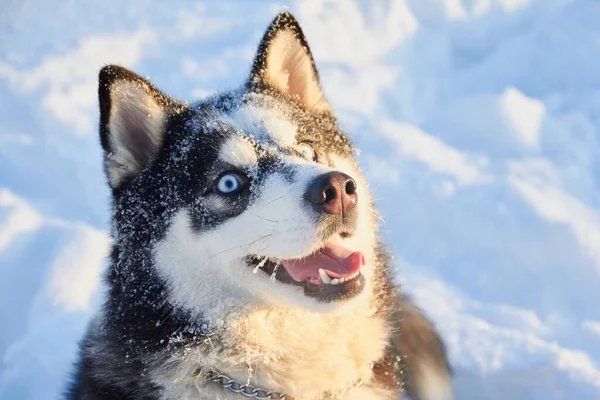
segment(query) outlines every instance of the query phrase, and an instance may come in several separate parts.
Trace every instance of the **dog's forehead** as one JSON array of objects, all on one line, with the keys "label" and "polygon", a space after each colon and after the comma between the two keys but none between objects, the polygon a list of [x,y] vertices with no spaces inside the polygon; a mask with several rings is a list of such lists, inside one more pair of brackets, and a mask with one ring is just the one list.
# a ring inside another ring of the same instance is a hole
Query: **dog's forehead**
[{"label": "dog's forehead", "polygon": [[265,145],[274,145],[284,149],[292,147],[297,144],[297,127],[292,120],[286,118],[282,110],[270,108],[253,104],[244,104],[232,111],[229,115],[229,123],[233,125],[237,130],[241,131],[250,136],[256,142]]},{"label": "dog's forehead", "polygon": [[330,156],[336,155],[353,160],[354,154],[351,142],[338,128],[336,120],[330,115],[312,114],[294,104],[267,94],[251,92],[240,93],[235,91],[225,93],[195,105],[196,115],[204,129],[195,129],[205,135],[214,135],[212,148],[219,153],[219,159],[241,168],[245,168],[258,163],[263,159],[274,160],[306,154],[306,144],[310,145],[324,163],[332,166]]},{"label": "dog's forehead", "polygon": [[261,156],[268,154],[273,155],[277,153],[288,153],[297,146],[297,137],[298,129],[294,122],[286,117],[283,111],[275,108],[254,104],[242,104],[228,112],[220,114],[219,119],[222,126],[228,127],[226,135],[219,148],[219,158],[238,167],[243,168],[256,164]]}]

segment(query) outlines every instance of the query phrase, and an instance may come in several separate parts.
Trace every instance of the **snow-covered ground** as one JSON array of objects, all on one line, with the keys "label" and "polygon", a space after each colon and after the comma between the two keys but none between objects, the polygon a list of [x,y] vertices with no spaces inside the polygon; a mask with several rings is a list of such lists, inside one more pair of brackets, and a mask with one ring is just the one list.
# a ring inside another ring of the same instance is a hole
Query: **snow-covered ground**
[{"label": "snow-covered ground", "polygon": [[[600,26],[600,3],[595,0],[478,0],[314,1],[289,4],[306,32],[318,64],[326,92],[361,151],[361,161],[370,178],[384,222],[382,233],[397,256],[398,278],[437,323],[447,343],[456,375],[458,399],[600,399]],[[101,292],[100,277],[107,248],[108,192],[104,183],[97,132],[96,76],[100,65],[117,62],[150,77],[159,87],[185,100],[237,85],[246,76],[257,41],[281,4],[258,1],[172,2],[143,0],[70,2],[9,0],[0,7],[0,399],[53,399],[60,395],[88,318],[98,304]]]}]

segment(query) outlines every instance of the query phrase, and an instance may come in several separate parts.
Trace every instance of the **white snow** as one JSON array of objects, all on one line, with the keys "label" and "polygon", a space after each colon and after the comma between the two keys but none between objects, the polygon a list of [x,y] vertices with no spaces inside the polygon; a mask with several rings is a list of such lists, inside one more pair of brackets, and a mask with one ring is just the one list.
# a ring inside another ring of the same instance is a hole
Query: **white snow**
[{"label": "white snow", "polygon": [[501,105],[504,116],[508,122],[512,124],[517,137],[524,145],[537,146],[539,141],[539,136],[545,110],[544,104],[541,101],[527,97],[517,89],[511,87],[505,90],[501,96]]},{"label": "white snow", "polygon": [[120,34],[89,36],[82,39],[77,47],[73,50],[45,58],[41,64],[32,69],[21,70],[9,64],[0,62],[0,77],[8,78],[15,90],[29,92],[42,88],[46,89],[42,104],[60,121],[75,128],[66,131],[78,134],[86,134],[90,132],[94,121],[90,115],[96,105],[95,96],[97,89],[97,71],[107,63],[115,63],[133,67],[140,58],[143,47],[153,42],[156,34],[146,29],[128,34]]},{"label": "white snow", "polygon": [[103,232],[83,225],[77,227],[77,236],[61,250],[51,267],[51,275],[48,279],[48,288],[54,305],[70,311],[90,311],[93,295],[96,294],[99,283],[99,279],[103,270],[104,260],[109,250],[109,237]]},{"label": "white snow", "polygon": [[[290,3],[290,11],[299,18],[317,62],[325,93],[361,151],[360,161],[367,173],[383,220],[382,234],[397,257],[397,278],[441,328],[455,372],[457,399],[515,400],[600,399],[600,143],[599,6],[595,0],[406,0],[391,1],[307,0]],[[116,63],[131,67],[169,93],[185,99],[240,85],[249,71],[252,54],[266,26],[281,6],[267,2],[182,3],[134,1],[117,3],[93,2],[11,2],[0,15],[0,185],[0,269],[0,399],[57,398],[64,388],[79,339],[100,299],[100,275],[107,248],[107,193],[96,131],[96,77],[101,64]],[[289,132],[289,127],[275,126],[278,132]]]},{"label": "white snow", "polygon": [[589,332],[593,334],[598,336],[600,339],[600,321],[595,321],[587,320],[583,322],[582,327]]},{"label": "white snow", "polygon": [[0,224],[0,253],[14,241],[19,236],[32,231],[39,227],[42,221],[40,216],[30,207],[20,199],[15,196],[9,191],[5,189],[0,189],[0,208],[5,216]]},{"label": "white snow", "polygon": [[569,227],[583,249],[589,253],[600,268],[600,214],[596,211],[591,209],[576,198],[563,191],[555,181],[556,172],[552,172],[552,167],[546,162],[538,160],[509,163],[510,174],[507,180],[517,191],[535,210],[541,217],[553,222],[565,224]]},{"label": "white snow", "polygon": [[[106,232],[89,226],[85,223],[54,218],[43,215],[24,199],[4,188],[0,188],[0,227],[0,237],[7,238],[11,226],[22,227],[17,231],[13,229],[10,239],[0,251],[0,265],[3,277],[0,287],[0,324],[3,328],[0,337],[3,360],[0,376],[0,398],[41,398],[57,397],[65,387],[69,365],[73,362],[78,339],[83,333],[91,311],[96,308],[98,301],[98,289],[109,242]],[[32,371],[38,371],[35,385],[30,382]]]},{"label": "white snow", "polygon": [[415,159],[426,165],[431,171],[453,176],[459,184],[466,185],[486,182],[492,178],[483,171],[488,163],[487,158],[480,156],[473,156],[465,153],[444,143],[439,139],[424,132],[418,128],[409,124],[386,121],[381,121],[379,126],[382,135],[395,145],[398,156]]}]

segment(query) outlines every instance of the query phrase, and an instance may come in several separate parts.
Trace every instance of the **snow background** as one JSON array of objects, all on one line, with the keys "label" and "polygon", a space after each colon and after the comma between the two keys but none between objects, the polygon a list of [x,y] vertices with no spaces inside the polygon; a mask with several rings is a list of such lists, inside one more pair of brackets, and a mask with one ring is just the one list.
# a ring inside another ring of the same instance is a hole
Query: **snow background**
[{"label": "snow background", "polygon": [[[600,399],[600,69],[600,3],[594,0],[471,0],[315,1],[288,4],[304,29],[319,67],[324,88],[343,124],[361,150],[360,160],[370,179],[385,223],[381,231],[397,257],[398,279],[437,323],[447,343],[456,375],[457,399]],[[97,135],[96,77],[100,66],[115,62],[134,69],[174,96],[190,100],[240,84],[248,72],[253,54],[264,29],[283,5],[264,1],[166,2],[143,0],[120,2],[30,1],[4,0],[0,6],[0,399],[51,399],[59,397],[74,359],[76,344],[101,296],[100,278],[107,250],[108,192],[101,167],[101,153]]]}]

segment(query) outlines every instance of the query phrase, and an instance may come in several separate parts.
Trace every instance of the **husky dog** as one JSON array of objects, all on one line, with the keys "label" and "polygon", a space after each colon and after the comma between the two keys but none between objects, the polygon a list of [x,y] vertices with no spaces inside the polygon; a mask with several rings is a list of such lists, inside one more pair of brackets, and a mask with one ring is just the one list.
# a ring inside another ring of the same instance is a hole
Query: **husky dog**
[{"label": "husky dog", "polygon": [[76,399],[361,399],[398,399],[405,395],[415,399],[448,399],[453,393],[444,346],[430,321],[391,283],[389,260],[378,239],[374,206],[350,140],[342,133],[320,87],[317,71],[305,38],[295,18],[285,12],[277,16],[262,39],[248,80],[242,87],[191,105],[168,97],[143,78],[119,66],[104,66],[99,75],[100,137],[104,153],[104,166],[113,197],[113,248],[106,280],[109,288],[103,308],[91,323],[82,345],[76,376],[67,396]]}]

